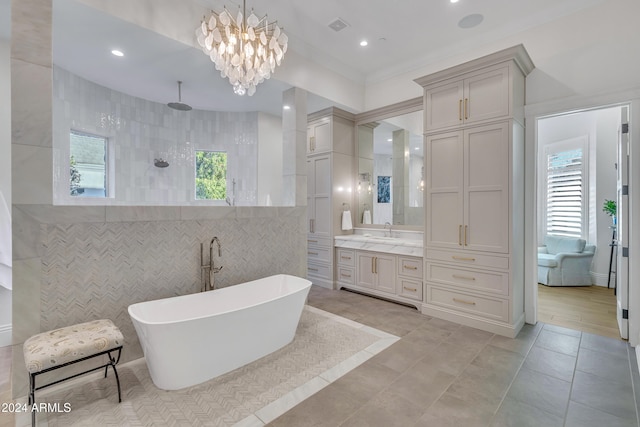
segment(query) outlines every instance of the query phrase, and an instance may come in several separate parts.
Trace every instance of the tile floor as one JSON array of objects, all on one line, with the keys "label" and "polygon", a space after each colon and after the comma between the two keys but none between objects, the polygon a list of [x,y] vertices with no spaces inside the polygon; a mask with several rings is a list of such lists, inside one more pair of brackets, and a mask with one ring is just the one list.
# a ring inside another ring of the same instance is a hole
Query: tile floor
[{"label": "tile floor", "polygon": [[343,291],[334,291],[313,287],[308,304],[402,337],[398,342],[273,421],[270,426],[444,426],[569,426],[590,427],[639,426],[634,388],[638,386],[638,371],[634,350],[624,341],[545,324],[526,325],[516,339],[509,339],[489,333],[422,315],[413,309]]},{"label": "tile floor", "polygon": [[[623,341],[546,324],[526,325],[516,339],[510,339],[423,315],[413,309],[345,291],[331,291],[313,286],[309,299],[310,305],[402,337],[398,342],[304,401],[268,425],[275,426],[417,426],[443,427],[452,426],[562,426],[597,427],[638,426],[638,399],[635,391],[640,383],[634,350]],[[0,398],[7,394],[0,380]],[[5,426],[6,418],[0,420],[0,426]]]}]

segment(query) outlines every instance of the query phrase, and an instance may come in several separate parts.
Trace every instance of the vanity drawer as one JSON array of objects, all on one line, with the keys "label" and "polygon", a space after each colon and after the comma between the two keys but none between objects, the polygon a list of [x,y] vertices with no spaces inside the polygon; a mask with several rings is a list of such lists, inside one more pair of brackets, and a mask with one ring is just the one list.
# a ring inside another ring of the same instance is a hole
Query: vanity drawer
[{"label": "vanity drawer", "polygon": [[337,281],[338,281],[345,284],[351,284],[351,285],[355,284],[355,270],[352,268],[345,267],[339,266],[337,269]]},{"label": "vanity drawer", "polygon": [[333,281],[333,275],[332,268],[328,265],[308,263],[307,270],[307,275],[325,279],[329,281]]},{"label": "vanity drawer", "polygon": [[355,254],[354,250],[350,249],[342,249],[338,248],[336,251],[336,260],[337,264],[341,266],[354,267],[355,265]]},{"label": "vanity drawer", "polygon": [[414,281],[402,278],[399,278],[397,285],[397,294],[405,297],[417,300],[422,301],[423,297],[423,289],[422,282]]},{"label": "vanity drawer", "polygon": [[327,247],[333,246],[331,244],[331,238],[327,237],[317,236],[313,234],[309,234],[307,238],[307,243],[309,247],[313,246],[314,247],[322,246]]},{"label": "vanity drawer", "polygon": [[317,247],[309,246],[307,250],[307,257],[308,261],[318,261],[330,263],[331,261],[331,248]]},{"label": "vanity drawer", "polygon": [[447,285],[451,285],[503,295],[508,295],[509,291],[508,274],[500,272],[493,272],[461,268],[427,262],[426,265],[427,271],[425,280],[431,282],[435,282]]},{"label": "vanity drawer", "polygon": [[474,295],[442,288],[427,284],[426,289],[427,294],[426,301],[429,304],[472,314],[487,318],[504,322],[509,322],[509,304],[508,300]]},{"label": "vanity drawer", "polygon": [[398,268],[398,274],[401,275],[416,278],[422,280],[423,276],[423,262],[422,258],[411,258],[399,257],[398,260],[399,263]]},{"label": "vanity drawer", "polygon": [[426,254],[426,258],[433,260],[437,260],[445,262],[468,265],[472,266],[494,268],[507,270],[509,267],[509,259],[506,257],[501,257],[467,252],[427,249]]}]

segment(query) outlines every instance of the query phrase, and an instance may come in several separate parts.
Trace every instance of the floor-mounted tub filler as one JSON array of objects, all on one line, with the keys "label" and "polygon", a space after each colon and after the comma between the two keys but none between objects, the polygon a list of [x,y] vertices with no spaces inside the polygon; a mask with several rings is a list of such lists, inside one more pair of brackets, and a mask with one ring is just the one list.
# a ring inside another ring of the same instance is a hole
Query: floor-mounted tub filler
[{"label": "floor-mounted tub filler", "polygon": [[237,285],[206,292],[133,304],[127,308],[138,335],[152,380],[159,389],[175,390],[199,384],[252,362],[281,348],[293,340],[311,284],[307,279],[281,274]]}]

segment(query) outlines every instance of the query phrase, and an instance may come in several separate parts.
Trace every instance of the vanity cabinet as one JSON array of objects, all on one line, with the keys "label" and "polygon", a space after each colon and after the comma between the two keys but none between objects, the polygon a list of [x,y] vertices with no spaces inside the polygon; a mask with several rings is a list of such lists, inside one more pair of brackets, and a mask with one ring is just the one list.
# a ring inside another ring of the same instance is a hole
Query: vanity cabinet
[{"label": "vanity cabinet", "polygon": [[389,253],[340,248],[336,248],[337,281],[338,288],[342,287],[409,304],[419,306],[423,299],[423,261],[421,257],[406,256]]},{"label": "vanity cabinet", "polygon": [[424,292],[423,313],[514,338],[524,323],[524,248],[523,244],[524,212],[524,99],[525,77],[534,67],[525,49],[521,45],[415,80],[424,87],[425,117],[425,221]]},{"label": "vanity cabinet", "polygon": [[478,71],[468,73],[453,80],[431,85],[424,91],[425,101],[425,129],[429,131],[485,121],[489,119],[504,118],[508,117],[510,112],[510,103],[509,66],[501,64]]},{"label": "vanity cabinet", "polygon": [[341,213],[344,205],[351,202],[350,193],[338,190],[340,186],[346,187],[353,181],[354,143],[354,118],[352,114],[335,108],[328,108],[308,116],[307,161],[307,277],[313,284],[333,289],[335,285],[335,275],[340,273],[334,269],[334,251],[333,240],[334,236],[352,231],[341,231]]},{"label": "vanity cabinet", "polygon": [[356,253],[357,265],[357,286],[374,289],[379,291],[393,294],[395,293],[396,271],[396,256],[378,253],[363,252],[359,251]]}]

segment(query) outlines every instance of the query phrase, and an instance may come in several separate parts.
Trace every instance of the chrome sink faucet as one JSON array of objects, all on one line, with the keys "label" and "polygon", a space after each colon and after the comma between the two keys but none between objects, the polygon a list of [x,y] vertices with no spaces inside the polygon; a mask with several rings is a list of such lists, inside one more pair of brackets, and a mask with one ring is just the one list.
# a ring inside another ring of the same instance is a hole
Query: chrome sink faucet
[{"label": "chrome sink faucet", "polygon": [[214,244],[217,244],[218,257],[221,257],[221,245],[217,236],[214,236],[210,242],[209,253],[209,264],[204,264],[204,244],[201,242],[201,292],[215,289],[215,277],[214,275],[222,270],[223,266],[215,267],[213,255]]},{"label": "chrome sink faucet", "polygon": [[392,226],[390,222],[385,222],[384,227],[385,233],[385,237],[387,237],[386,234],[387,234],[386,230],[388,225],[388,237],[392,237]]}]

